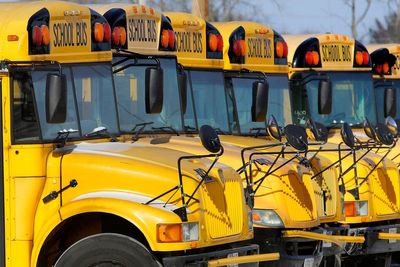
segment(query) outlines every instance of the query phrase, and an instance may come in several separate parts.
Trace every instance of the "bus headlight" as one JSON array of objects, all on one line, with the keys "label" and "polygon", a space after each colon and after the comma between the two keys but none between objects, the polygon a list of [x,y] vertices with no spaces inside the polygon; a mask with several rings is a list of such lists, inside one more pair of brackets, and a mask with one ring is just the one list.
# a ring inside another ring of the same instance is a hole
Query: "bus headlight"
[{"label": "bus headlight", "polygon": [[186,223],[182,224],[182,229],[183,241],[187,242],[190,241],[195,241],[199,240],[199,224],[196,222],[189,222],[191,223]]},{"label": "bus headlight", "polygon": [[268,210],[254,209],[252,212],[253,223],[256,225],[266,226],[273,227],[283,227],[283,223],[281,219],[277,213],[273,210]]},{"label": "bus headlight", "polygon": [[199,240],[199,226],[198,222],[191,222],[187,223],[167,224],[157,224],[157,236],[158,242],[164,243],[177,242],[186,242],[195,241]]},{"label": "bus headlight", "polygon": [[368,201],[346,201],[345,204],[345,216],[349,217],[360,216],[367,216],[368,214]]}]

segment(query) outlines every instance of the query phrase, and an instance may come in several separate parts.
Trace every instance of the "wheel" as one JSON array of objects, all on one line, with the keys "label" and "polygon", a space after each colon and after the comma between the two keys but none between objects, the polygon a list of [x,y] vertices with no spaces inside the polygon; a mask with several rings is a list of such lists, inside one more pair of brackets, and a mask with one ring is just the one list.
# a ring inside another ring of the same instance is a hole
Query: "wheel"
[{"label": "wheel", "polygon": [[86,267],[127,266],[133,266],[154,267],[158,267],[160,266],[147,249],[141,243],[130,237],[119,234],[109,233],[103,233],[87,237],[78,241],[72,245],[60,256],[55,265],[57,267],[71,267],[82,266]]}]

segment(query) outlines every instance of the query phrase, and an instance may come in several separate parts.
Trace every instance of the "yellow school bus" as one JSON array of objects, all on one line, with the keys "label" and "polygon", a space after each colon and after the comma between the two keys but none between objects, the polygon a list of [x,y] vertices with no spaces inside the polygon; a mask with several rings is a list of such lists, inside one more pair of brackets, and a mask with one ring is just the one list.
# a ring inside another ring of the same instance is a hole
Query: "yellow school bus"
[{"label": "yellow school bus", "polygon": [[[123,34],[114,32],[105,18],[88,7],[66,2],[32,2],[24,3],[0,4],[2,30],[0,43],[2,119],[1,139],[3,144],[2,159],[0,239],[2,243],[0,258],[2,266],[93,266],[113,264],[128,266],[177,266],[184,262],[207,263],[211,266],[251,262],[280,257],[277,253],[257,259],[258,246],[237,244],[253,237],[250,209],[245,202],[241,178],[233,169],[216,161],[222,149],[218,146],[217,152],[205,155],[211,159],[165,148],[117,142],[120,129],[113,81],[111,39],[123,41]],[[149,68],[149,81],[157,73],[157,68]],[[148,85],[149,91],[156,90],[158,85]],[[218,141],[214,138],[201,140],[206,143]],[[158,107],[149,103],[150,112]]]},{"label": "yellow school bus", "polygon": [[[353,171],[343,176],[342,184],[345,185],[345,213],[346,217],[343,223],[350,225],[349,233],[357,233],[366,235],[366,243],[361,247],[352,247],[347,254],[352,256],[362,254],[368,257],[349,257],[351,261],[366,261],[375,260],[380,264],[390,261],[390,257],[386,253],[399,250],[398,239],[399,226],[397,222],[399,218],[399,178],[396,165],[386,157],[373,153],[374,149],[390,151],[390,145],[383,146],[381,140],[372,137],[371,130],[376,123],[376,114],[372,81],[370,56],[364,45],[350,37],[336,34],[323,34],[306,36],[285,36],[289,48],[288,63],[290,68],[289,75],[293,118],[295,123],[304,125],[309,118],[322,124],[329,128],[327,149],[340,148],[344,153],[341,135],[349,137],[346,145],[352,146],[354,141],[359,146],[366,149],[358,152],[352,150],[349,155],[357,162]],[[317,84],[323,79],[331,83],[332,87],[331,93],[326,93],[332,100],[325,103]],[[342,168],[347,169],[350,162],[342,162]],[[357,209],[365,211],[363,216],[357,216]],[[349,124],[354,132],[354,139],[350,133]],[[369,146],[371,142],[378,145]]]}]

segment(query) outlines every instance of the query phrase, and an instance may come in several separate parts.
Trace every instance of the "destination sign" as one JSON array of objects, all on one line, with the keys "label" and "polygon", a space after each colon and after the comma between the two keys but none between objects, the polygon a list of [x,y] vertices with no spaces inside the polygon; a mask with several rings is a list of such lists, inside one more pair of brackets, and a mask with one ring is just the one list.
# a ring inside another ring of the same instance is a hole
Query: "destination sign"
[{"label": "destination sign", "polygon": [[175,34],[176,38],[177,52],[180,53],[184,52],[191,53],[197,53],[201,54],[203,51],[203,37],[201,32],[196,32],[190,31],[180,32],[176,31]]},{"label": "destination sign", "polygon": [[324,44],[321,46],[322,60],[324,62],[352,62],[352,46],[349,44]]},{"label": "destination sign", "polygon": [[73,21],[54,21],[51,25],[51,35],[52,52],[66,52],[66,48],[73,47],[77,50],[77,47],[81,47],[86,48],[89,44],[90,40],[90,27],[87,20],[80,20],[78,19]]},{"label": "destination sign", "polygon": [[247,44],[248,48],[247,57],[250,58],[272,58],[273,56],[272,45],[272,41],[271,39],[263,38],[247,38]]}]

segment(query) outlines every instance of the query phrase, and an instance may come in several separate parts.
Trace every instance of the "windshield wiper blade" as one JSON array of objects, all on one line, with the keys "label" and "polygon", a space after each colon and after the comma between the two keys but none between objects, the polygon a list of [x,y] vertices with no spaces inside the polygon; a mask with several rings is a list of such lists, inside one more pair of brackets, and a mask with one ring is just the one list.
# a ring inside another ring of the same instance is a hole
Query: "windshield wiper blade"
[{"label": "windshield wiper blade", "polygon": [[254,137],[258,137],[261,133],[261,131],[265,131],[266,133],[266,128],[260,127],[254,127],[256,128],[251,128],[249,129],[249,133],[250,135],[254,133],[251,132],[256,131],[254,134]]},{"label": "windshield wiper blade", "polygon": [[227,133],[219,128],[219,127],[213,129],[218,133],[218,134],[227,135]]},{"label": "windshield wiper blade", "polygon": [[[137,141],[139,138],[139,134],[144,130],[147,125],[150,125],[154,123],[155,122],[142,122],[144,123],[139,123],[134,125],[134,126],[131,130],[130,132],[135,134],[132,138],[133,141]],[[138,128],[138,129],[136,132],[135,130]]]},{"label": "windshield wiper blade", "polygon": [[184,125],[185,132],[197,132],[197,128],[189,126],[190,125]]},{"label": "windshield wiper blade", "polygon": [[160,127],[152,127],[153,130],[160,130],[164,132],[170,133],[171,132],[177,135],[178,137],[179,135],[178,131],[171,126],[162,126]]},{"label": "windshield wiper blade", "polygon": [[86,134],[83,135],[88,138],[93,137],[110,137],[112,142],[115,142],[116,140],[115,136],[111,135],[108,131],[106,127],[102,126],[101,126],[94,128],[92,131]]}]

